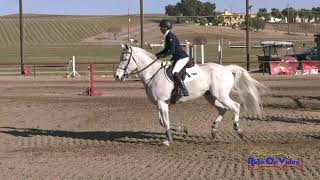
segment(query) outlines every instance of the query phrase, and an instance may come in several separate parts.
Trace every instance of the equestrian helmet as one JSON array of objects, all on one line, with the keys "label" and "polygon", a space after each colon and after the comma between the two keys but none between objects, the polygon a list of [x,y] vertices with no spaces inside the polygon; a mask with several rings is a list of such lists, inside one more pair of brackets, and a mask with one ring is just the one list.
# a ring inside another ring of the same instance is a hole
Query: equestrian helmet
[{"label": "equestrian helmet", "polygon": [[170,20],[161,20],[159,26],[160,27],[170,29],[172,29],[172,24]]}]

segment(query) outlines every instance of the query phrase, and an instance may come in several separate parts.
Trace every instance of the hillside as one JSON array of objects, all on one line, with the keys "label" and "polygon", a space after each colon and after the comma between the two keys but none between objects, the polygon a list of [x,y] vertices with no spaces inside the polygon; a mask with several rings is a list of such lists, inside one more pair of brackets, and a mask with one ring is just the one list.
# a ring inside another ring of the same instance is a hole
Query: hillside
[{"label": "hillside", "polygon": [[[127,30],[128,20],[127,16],[78,16],[56,15],[44,15],[29,14],[24,16],[25,44],[24,50],[26,62],[65,62],[70,56],[75,55],[79,61],[87,62],[90,61],[104,61],[108,60],[113,61],[118,60],[121,49],[119,43],[127,40]],[[245,31],[238,29],[233,29],[229,27],[201,26],[190,23],[188,24],[175,24],[173,30],[182,42],[186,40],[192,42],[195,37],[202,35],[207,38],[205,57],[210,61],[215,61],[217,56],[217,45],[220,38],[224,38],[223,51],[225,60],[234,61],[245,61],[245,49],[231,49],[228,45],[229,41],[243,44],[245,41]],[[16,15],[0,16],[0,62],[19,62],[19,17]],[[295,42],[298,52],[314,45],[312,33],[307,36],[303,33],[296,33],[288,34],[279,28],[277,32],[271,27],[261,32],[251,32],[251,40],[252,44],[257,44],[261,41],[266,40],[276,40],[291,41]],[[144,40],[148,42],[160,43],[164,36],[159,32],[158,24],[159,20],[164,18],[164,16],[158,15],[145,15]],[[130,31],[131,37],[140,41],[140,17],[136,15],[131,16]],[[107,32],[108,28],[114,26],[118,26],[123,29],[118,35],[118,39],[114,40],[112,34]],[[261,49],[252,49],[252,58],[256,60],[256,55],[261,53]],[[154,53],[160,50],[160,48],[153,48]]]},{"label": "hillside", "polygon": [[[63,16],[41,15],[29,15],[24,17],[25,39],[25,44],[49,44],[72,43],[78,43],[87,38],[101,34],[107,32],[107,29],[112,26],[119,26],[123,29],[127,28],[128,18],[125,16]],[[0,17],[0,45],[14,45],[19,43],[19,17],[14,15],[10,16],[6,16]],[[139,17],[134,15],[131,19],[131,25],[136,27],[139,23]]]},{"label": "hillside", "polygon": [[[28,14],[24,16],[25,43],[31,45],[36,45],[73,44],[84,42],[112,42],[113,38],[112,34],[107,32],[109,27],[121,27],[122,31],[117,34],[122,39],[126,39],[127,35],[128,21],[128,16],[78,16],[56,15],[44,15]],[[210,27],[198,26],[191,24],[182,24],[180,25],[176,25],[174,29],[180,37],[192,41],[194,37],[201,34],[206,36],[209,40],[215,40],[219,37],[232,40],[244,40],[244,31],[237,29],[231,29],[227,27]],[[19,42],[19,16],[15,14],[15,15],[0,16],[0,45],[17,45]],[[252,32],[252,40],[269,39],[285,39],[290,40],[294,39],[301,40],[306,39],[311,40],[312,34],[307,37],[302,33],[293,35],[289,35],[282,31],[275,32],[274,27],[269,25],[264,32]],[[163,18],[163,16],[157,15],[145,15],[145,40],[150,41],[157,41],[161,39],[161,33],[155,33],[158,21]],[[140,39],[140,17],[136,15],[131,16],[130,31],[134,38]],[[292,26],[292,30],[297,29]],[[277,27],[279,31],[282,28]]]}]

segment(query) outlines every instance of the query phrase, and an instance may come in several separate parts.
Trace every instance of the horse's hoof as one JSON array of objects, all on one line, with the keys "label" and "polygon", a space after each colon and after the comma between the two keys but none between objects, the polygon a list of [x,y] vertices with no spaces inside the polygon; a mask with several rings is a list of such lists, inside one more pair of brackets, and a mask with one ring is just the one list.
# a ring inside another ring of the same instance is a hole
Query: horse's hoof
[{"label": "horse's hoof", "polygon": [[164,140],[163,143],[164,145],[169,146],[170,144],[171,143],[167,140]]},{"label": "horse's hoof", "polygon": [[182,131],[186,134],[188,134],[188,129],[184,126],[182,126]]},{"label": "horse's hoof", "polygon": [[212,128],[211,133],[212,139],[214,139],[218,136],[217,135],[218,130],[214,128]]}]

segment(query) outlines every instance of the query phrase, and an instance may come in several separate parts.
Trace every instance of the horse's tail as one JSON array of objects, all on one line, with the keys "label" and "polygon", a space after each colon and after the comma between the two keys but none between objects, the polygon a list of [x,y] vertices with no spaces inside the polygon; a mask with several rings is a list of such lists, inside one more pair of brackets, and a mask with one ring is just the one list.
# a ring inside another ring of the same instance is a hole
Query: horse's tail
[{"label": "horse's tail", "polygon": [[228,69],[233,73],[235,79],[235,83],[233,87],[232,91],[238,94],[241,101],[246,109],[246,110],[250,110],[253,114],[258,115],[260,119],[261,118],[262,110],[263,109],[260,97],[262,95],[267,95],[271,93],[270,89],[265,86],[261,83],[251,77],[249,73],[243,68],[239,66],[233,65],[227,65],[229,66],[224,66]]}]

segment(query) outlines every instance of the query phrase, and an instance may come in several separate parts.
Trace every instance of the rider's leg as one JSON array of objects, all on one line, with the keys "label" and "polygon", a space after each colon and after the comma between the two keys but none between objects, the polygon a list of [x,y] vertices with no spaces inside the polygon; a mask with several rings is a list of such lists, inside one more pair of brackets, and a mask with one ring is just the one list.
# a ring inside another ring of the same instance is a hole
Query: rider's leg
[{"label": "rider's leg", "polygon": [[184,68],[187,63],[188,63],[189,59],[189,57],[185,58],[184,58],[177,61],[172,71],[173,77],[175,81],[181,89],[182,90],[183,96],[189,96],[189,94],[182,79],[181,78],[178,73],[180,72],[182,68]]}]

